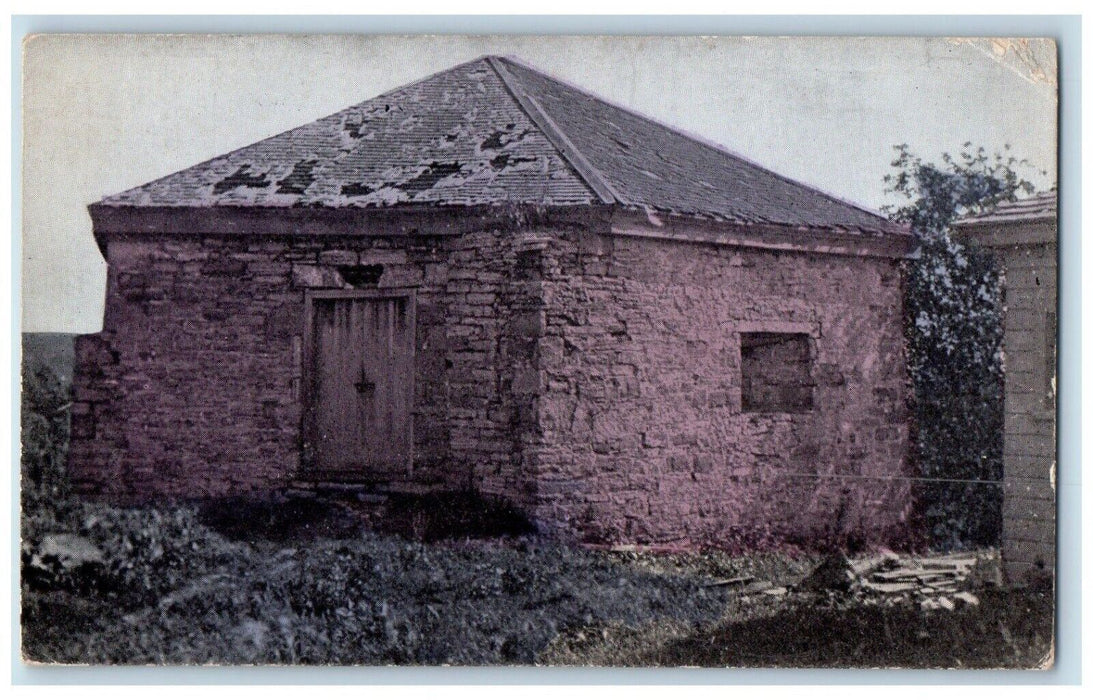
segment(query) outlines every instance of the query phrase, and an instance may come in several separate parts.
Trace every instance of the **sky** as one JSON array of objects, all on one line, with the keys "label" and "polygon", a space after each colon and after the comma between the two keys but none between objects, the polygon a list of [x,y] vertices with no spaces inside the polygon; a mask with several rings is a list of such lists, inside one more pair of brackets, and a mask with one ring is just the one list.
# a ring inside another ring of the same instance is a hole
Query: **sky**
[{"label": "sky", "polygon": [[101,330],[106,267],[92,237],[87,204],[337,111],[391,89],[483,54],[513,55],[542,70],[637,111],[717,143],[782,174],[873,210],[898,201],[883,191],[895,144],[905,143],[929,161],[970,141],[993,151],[1006,145],[1048,174],[1031,177],[1042,188],[1056,183],[1055,45],[1047,41],[1018,42],[935,38],[618,37],[298,36],[43,35],[24,43],[22,302],[24,331],[86,333]]}]

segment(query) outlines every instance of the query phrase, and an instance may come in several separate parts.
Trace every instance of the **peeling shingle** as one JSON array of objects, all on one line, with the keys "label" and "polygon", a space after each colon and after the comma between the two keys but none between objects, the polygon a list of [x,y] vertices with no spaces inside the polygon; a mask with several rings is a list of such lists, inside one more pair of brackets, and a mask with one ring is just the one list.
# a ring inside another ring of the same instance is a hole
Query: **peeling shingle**
[{"label": "peeling shingle", "polygon": [[219,181],[214,184],[213,188],[214,194],[223,194],[231,191],[238,187],[259,188],[267,188],[271,183],[265,173],[251,174],[249,165],[242,165],[235,172]]},{"label": "peeling shingle", "polygon": [[310,160],[300,161],[293,165],[292,172],[287,176],[278,182],[277,194],[303,194],[314,180],[313,171],[318,162],[315,158]]},{"label": "peeling shingle", "polygon": [[375,189],[361,183],[347,183],[342,186],[341,190],[341,194],[350,197],[355,197],[366,196],[374,192]]},{"label": "peeling shingle", "polygon": [[420,174],[409,180],[394,186],[405,191],[414,192],[419,192],[427,190],[433,187],[441,180],[449,176],[462,172],[462,166],[458,163],[440,163],[433,161]]},{"label": "peeling shingle", "polygon": [[521,164],[538,162],[538,158],[533,158],[513,156],[507,153],[502,153],[492,158],[489,162],[492,168],[500,170],[509,167],[517,166]]}]

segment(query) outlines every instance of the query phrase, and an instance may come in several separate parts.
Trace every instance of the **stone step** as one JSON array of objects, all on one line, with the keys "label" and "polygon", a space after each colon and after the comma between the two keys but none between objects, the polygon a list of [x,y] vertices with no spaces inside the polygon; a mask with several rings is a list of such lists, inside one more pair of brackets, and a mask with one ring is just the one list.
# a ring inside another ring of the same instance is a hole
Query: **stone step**
[{"label": "stone step", "polygon": [[359,482],[312,480],[294,480],[285,491],[286,495],[312,496],[319,494],[352,496],[362,502],[384,502],[392,495],[412,495],[419,496],[443,490],[443,484],[425,483],[393,483],[377,481]]},{"label": "stone step", "polygon": [[383,486],[375,483],[362,483],[311,481],[304,481],[298,480],[290,483],[289,487],[284,490],[285,495],[298,497],[333,496],[352,499],[366,503],[383,503],[387,501],[387,496],[384,492]]}]

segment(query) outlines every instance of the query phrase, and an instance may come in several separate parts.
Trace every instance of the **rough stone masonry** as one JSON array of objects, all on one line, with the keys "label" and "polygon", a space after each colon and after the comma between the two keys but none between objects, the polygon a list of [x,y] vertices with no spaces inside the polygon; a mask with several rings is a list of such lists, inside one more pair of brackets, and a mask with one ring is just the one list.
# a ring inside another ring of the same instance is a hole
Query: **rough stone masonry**
[{"label": "rough stone masonry", "polygon": [[[102,333],[80,338],[73,429],[73,474],[82,490],[128,500],[154,495],[183,498],[269,492],[300,478],[301,352],[305,291],[347,287],[342,270],[381,266],[375,287],[416,289],[413,468],[385,488],[471,489],[508,498],[526,509],[543,527],[600,541],[724,544],[811,538],[836,529],[883,541],[900,533],[911,505],[908,481],[879,478],[907,473],[908,432],[900,318],[902,302],[898,259],[794,252],[616,236],[574,228],[523,232],[496,230],[433,238],[354,237],[337,240],[220,237],[120,238],[109,243],[108,312]],[[743,410],[740,335],[759,331],[803,337],[807,342],[811,407],[803,411]]]}]

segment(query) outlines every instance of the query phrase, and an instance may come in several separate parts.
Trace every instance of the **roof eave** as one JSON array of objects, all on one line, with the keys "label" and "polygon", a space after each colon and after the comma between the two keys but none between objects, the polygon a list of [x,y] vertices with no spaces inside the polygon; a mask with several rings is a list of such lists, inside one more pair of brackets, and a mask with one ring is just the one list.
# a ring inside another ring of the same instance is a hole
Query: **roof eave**
[{"label": "roof eave", "polygon": [[365,208],[217,206],[205,207],[110,205],[99,202],[88,206],[97,245],[105,257],[107,239],[115,235],[180,236],[203,235],[271,236],[352,236],[401,237],[413,235],[452,236],[490,228],[513,230],[553,224],[605,233],[669,240],[825,254],[896,258],[905,258],[913,254],[917,241],[910,231],[892,224],[893,230],[856,231],[843,228],[798,226],[767,223],[741,223],[609,205],[542,206],[533,204],[457,206],[417,205]]},{"label": "roof eave", "polygon": [[591,204],[563,206],[526,204],[476,205],[400,205],[385,207],[290,207],[268,206],[162,206],[112,205],[99,202],[88,206],[95,240],[105,256],[106,238],[116,235],[352,236],[397,237],[412,235],[449,236],[491,228],[506,230],[526,228],[550,223],[606,231],[609,226],[609,206]]},{"label": "roof eave", "polygon": [[1031,217],[997,220],[967,220],[954,223],[952,227],[954,235],[958,240],[969,241],[985,247],[1001,247],[1017,245],[1033,245],[1058,243],[1058,219],[1057,215]]},{"label": "roof eave", "polygon": [[748,223],[721,221],[675,214],[627,209],[616,211],[612,219],[611,233],[615,234],[657,239],[819,254],[900,259],[910,258],[919,244],[909,228],[894,224],[887,230],[854,230],[847,228],[805,226],[771,223]]},{"label": "roof eave", "polygon": [[1058,217],[1057,211],[1047,213],[1039,214],[1028,216],[1016,216],[1012,217],[1000,216],[996,217],[992,216],[988,216],[959,220],[951,224],[955,228],[969,228],[995,226],[1000,224],[1004,225],[1013,224],[1036,223],[1053,223],[1057,221]]}]

